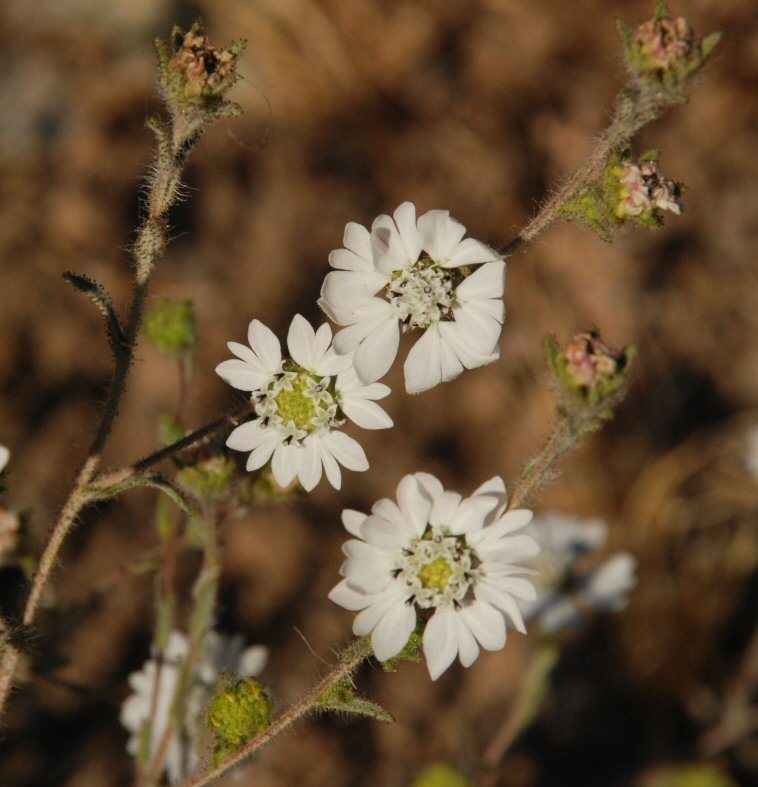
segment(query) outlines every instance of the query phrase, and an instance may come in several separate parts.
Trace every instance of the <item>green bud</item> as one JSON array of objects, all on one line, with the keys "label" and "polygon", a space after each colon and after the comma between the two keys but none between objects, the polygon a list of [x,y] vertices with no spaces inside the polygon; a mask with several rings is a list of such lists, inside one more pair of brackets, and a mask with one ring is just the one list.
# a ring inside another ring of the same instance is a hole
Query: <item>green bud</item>
[{"label": "green bud", "polygon": [[216,765],[237,749],[270,726],[273,706],[261,683],[252,677],[239,678],[222,674],[219,680],[219,686],[215,695],[208,706],[206,716],[207,726],[215,735],[213,761]]},{"label": "green bud", "polygon": [[232,460],[222,456],[218,456],[197,463],[183,467],[179,470],[177,478],[182,485],[196,493],[200,497],[204,498],[211,497],[217,497],[225,493],[229,488],[235,475],[236,467]]},{"label": "green bud", "polygon": [[453,767],[446,763],[437,763],[424,770],[413,782],[412,787],[470,787],[471,782],[463,776]]},{"label": "green bud", "polygon": [[195,350],[197,343],[196,322],[192,300],[175,301],[165,298],[160,298],[148,314],[144,324],[144,332],[147,339],[156,349],[170,357],[178,359]]}]

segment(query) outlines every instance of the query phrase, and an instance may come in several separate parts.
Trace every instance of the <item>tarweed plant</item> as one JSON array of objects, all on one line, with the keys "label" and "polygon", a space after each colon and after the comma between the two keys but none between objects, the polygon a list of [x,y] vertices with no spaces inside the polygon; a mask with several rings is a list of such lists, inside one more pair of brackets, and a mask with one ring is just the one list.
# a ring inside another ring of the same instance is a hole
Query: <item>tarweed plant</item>
[{"label": "tarweed plant", "polygon": [[[508,490],[496,467],[476,490],[450,491],[424,467],[406,476],[365,514],[345,507],[341,522],[348,533],[340,579],[328,597],[353,614],[353,639],[336,652],[334,663],[305,695],[287,707],[277,709],[260,670],[278,657],[261,646],[246,650],[241,637],[226,638],[215,630],[218,589],[224,560],[218,536],[228,517],[265,499],[271,505],[312,491],[324,477],[337,493],[345,471],[371,473],[370,460],[360,444],[360,430],[392,429],[392,400],[404,395],[381,382],[395,362],[404,333],[414,340],[403,365],[406,393],[417,395],[408,407],[424,408],[423,393],[436,386],[464,387],[467,371],[498,362],[504,321],[505,261],[561,218],[583,223],[609,242],[621,226],[654,229],[680,214],[683,186],[664,177],[657,151],[636,157],[631,148],[636,132],[685,99],[718,37],[697,40],[688,22],[659,6],[653,18],[635,29],[619,24],[628,75],[608,127],[599,135],[587,160],[549,197],[513,240],[500,246],[466,237],[466,228],[442,208],[420,214],[409,200],[365,226],[348,220],[341,243],[326,259],[318,304],[331,322],[315,327],[299,314],[292,317],[285,343],[259,320],[254,290],[239,326],[249,322],[246,343],[228,342],[234,359],[220,360],[215,372],[244,399],[205,425],[191,431],[184,426],[184,407],[161,424],[165,444],[138,462],[106,471],[100,459],[117,417],[140,333],[178,367],[184,392],[195,376],[210,373],[194,363],[198,331],[191,300],[160,300],[145,314],[151,274],[164,258],[170,240],[169,211],[184,196],[182,173],[206,126],[241,112],[228,96],[237,82],[243,43],[217,48],[198,24],[156,42],[164,116],[147,120],[157,140],[142,220],[132,246],[134,286],[127,313],[120,315],[105,287],[80,273],[66,273],[66,281],[92,301],[102,315],[114,361],[112,378],[93,439],[31,577],[24,609],[18,619],[3,620],[0,672],[0,712],[4,712],[24,659],[24,636],[36,630],[45,592],[54,579],[60,549],[86,508],[143,486],[158,489],[155,631],[148,661],[128,678],[132,692],[120,710],[139,784],[208,784],[246,760],[300,718],[316,713],[341,713],[392,722],[391,712],[362,695],[356,684],[360,665],[374,659],[390,674],[407,662],[423,660],[433,681],[456,662],[473,669],[481,650],[501,651],[513,629],[524,635],[531,622],[538,645],[513,719],[483,755],[482,769],[494,769],[516,734],[536,716],[558,656],[556,633],[594,614],[623,611],[635,584],[635,558],[624,551],[601,561],[594,554],[607,538],[607,524],[554,513],[533,514],[524,504],[557,473],[558,460],[611,417],[625,390],[635,350],[609,348],[596,327],[561,339],[546,337],[546,363],[554,387],[555,419],[550,435]],[[189,600],[176,599],[173,577],[177,552],[186,548],[202,551],[202,561]],[[20,522],[11,509],[0,508],[0,559],[12,559]],[[0,445],[0,491],[12,501],[13,481],[8,449]],[[179,604],[191,609],[182,631]]]}]

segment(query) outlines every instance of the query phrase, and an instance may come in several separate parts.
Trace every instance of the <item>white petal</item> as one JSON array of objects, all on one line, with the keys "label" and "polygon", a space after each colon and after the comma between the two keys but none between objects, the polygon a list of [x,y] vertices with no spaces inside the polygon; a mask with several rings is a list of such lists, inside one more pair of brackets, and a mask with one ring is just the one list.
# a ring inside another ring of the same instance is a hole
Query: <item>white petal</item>
[{"label": "white petal", "polygon": [[502,298],[505,286],[505,262],[500,261],[485,263],[460,283],[456,289],[456,295],[459,301],[467,301]]},{"label": "white petal", "polygon": [[342,271],[334,271],[327,274],[322,285],[321,296],[335,312],[351,312],[359,313],[362,305],[366,302],[387,284],[388,277],[373,271],[366,272]]},{"label": "white petal", "polygon": [[304,449],[293,444],[287,445],[281,443],[274,449],[271,469],[277,484],[282,487],[288,486],[298,474],[301,453]]},{"label": "white petal", "polygon": [[318,449],[313,443],[304,440],[301,450],[300,461],[298,476],[301,484],[306,491],[311,491],[320,481],[322,474],[322,462]]},{"label": "white petal", "polygon": [[516,509],[506,513],[495,522],[489,525],[480,531],[467,536],[467,542],[472,546],[477,546],[485,543],[490,546],[497,546],[500,539],[505,536],[525,527],[531,521],[532,512],[526,509]]},{"label": "white petal", "polygon": [[506,632],[503,616],[491,605],[483,601],[475,600],[469,604],[465,604],[458,613],[481,647],[489,651],[496,651],[502,649],[506,642]]},{"label": "white petal", "polygon": [[337,462],[329,449],[321,438],[317,433],[313,433],[306,438],[304,442],[308,442],[312,440],[320,455],[325,473],[330,484],[338,491],[341,487],[341,471]]},{"label": "white petal", "polygon": [[314,330],[308,321],[300,314],[296,314],[293,318],[288,332],[287,343],[288,350],[291,356],[299,365],[308,370],[313,370],[315,362],[316,342]]},{"label": "white petal", "polygon": [[351,509],[346,509],[342,511],[341,518],[343,525],[348,532],[356,537],[360,537],[360,527],[367,517],[365,514]]},{"label": "white petal", "polygon": [[407,259],[415,263],[421,253],[423,246],[423,238],[417,226],[415,205],[407,201],[398,206],[393,215]]},{"label": "white petal", "polygon": [[416,613],[412,604],[401,603],[390,608],[373,629],[371,641],[375,656],[380,661],[384,661],[398,654],[407,643],[416,625]]},{"label": "white petal", "polygon": [[441,482],[431,474],[422,472],[418,472],[414,474],[422,488],[429,497],[434,500],[445,491]]},{"label": "white petal", "polygon": [[500,610],[511,619],[515,628],[522,633],[526,633],[525,627],[521,611],[515,599],[496,581],[491,580],[489,577],[484,577],[475,585],[475,594],[476,598],[483,602],[486,602]]},{"label": "white petal", "polygon": [[469,629],[465,624],[462,617],[459,612],[453,611],[453,617],[460,661],[464,667],[469,667],[475,662],[479,655],[479,648],[473,635]]},{"label": "white petal", "polygon": [[353,628],[353,632],[358,636],[364,636],[370,633],[384,616],[394,607],[403,606],[404,602],[402,596],[398,595],[397,589],[394,587],[378,595],[372,600],[372,604],[357,615],[354,621]]},{"label": "white petal", "polygon": [[463,499],[453,517],[448,523],[451,533],[458,535],[475,532],[483,528],[486,517],[497,505],[497,498],[485,495],[479,495]]},{"label": "white petal", "polygon": [[428,496],[424,494],[417,479],[412,475],[407,475],[400,482],[396,491],[398,505],[404,517],[413,527],[416,536],[422,536],[429,521],[432,505],[431,501]]},{"label": "white petal", "polygon": [[230,448],[241,451],[249,451],[264,443],[269,442],[275,437],[273,431],[262,426],[260,419],[256,418],[238,426],[231,432],[226,441],[226,445]]},{"label": "white petal", "polygon": [[[449,346],[466,369],[474,369],[491,363],[497,360],[499,356],[499,352],[492,348],[477,347],[472,345],[469,333],[456,321],[445,321],[438,324],[438,329],[442,338]],[[479,333],[476,338],[477,343],[482,344],[482,337],[486,344],[489,337],[483,337]]]},{"label": "white petal", "polygon": [[429,327],[411,349],[404,365],[405,382],[408,393],[415,394],[432,388],[441,382],[452,380],[462,372],[463,366],[450,345],[442,340],[437,324]]},{"label": "white petal", "polygon": [[560,597],[555,600],[557,601],[546,608],[540,617],[540,623],[543,629],[549,633],[554,633],[563,628],[580,626],[583,620],[581,612],[575,602],[566,597]]},{"label": "white petal", "polygon": [[246,463],[246,469],[249,473],[265,465],[271,457],[278,444],[278,439],[274,434],[268,440],[255,448],[250,454]]},{"label": "white petal", "polygon": [[445,267],[458,267],[466,265],[471,265],[496,261],[500,259],[500,255],[492,249],[480,242],[471,238],[467,238],[458,245]]},{"label": "white petal", "polygon": [[473,495],[487,495],[495,497],[497,501],[497,505],[485,520],[485,524],[489,525],[502,515],[507,505],[508,499],[505,483],[501,477],[496,476],[484,483],[474,491]]},{"label": "white petal", "polygon": [[405,516],[395,502],[383,497],[372,506],[372,514],[381,517],[394,524],[397,528],[406,532],[408,541],[418,535],[413,525]]},{"label": "white petal", "polygon": [[370,232],[363,226],[354,222],[350,222],[346,225],[343,240],[344,247],[370,263],[372,259]]},{"label": "white petal", "polygon": [[431,679],[436,680],[452,663],[457,655],[458,647],[454,617],[455,613],[451,610],[445,609],[438,609],[426,625],[423,636],[423,649]]},{"label": "white petal", "polygon": [[435,262],[442,263],[450,259],[453,253],[465,234],[466,228],[460,222],[451,218],[448,210],[431,210],[419,217],[418,222],[418,228],[421,233],[423,241],[423,248]]},{"label": "white petal", "polygon": [[393,314],[388,313],[383,321],[377,325],[366,336],[358,347],[353,360],[354,367],[360,380],[365,383],[371,383],[383,377],[389,370],[397,354],[400,334],[398,323]]},{"label": "white petal", "polygon": [[264,368],[272,373],[277,372],[282,359],[281,354],[281,347],[279,341],[273,332],[269,328],[259,321],[254,319],[249,325],[248,330],[248,342],[264,366]]},{"label": "white petal", "polygon": [[269,649],[262,645],[255,645],[244,650],[240,658],[239,669],[240,674],[247,676],[256,676],[260,674],[268,661]]},{"label": "white petal", "polygon": [[621,553],[614,556],[590,573],[586,585],[582,591],[582,595],[588,603],[596,609],[618,611],[626,607],[628,603],[628,594],[635,586],[637,582],[635,576],[636,560],[630,553]]},{"label": "white petal", "polygon": [[216,373],[227,383],[238,390],[249,391],[254,391],[264,387],[271,378],[271,375],[257,371],[247,363],[241,360],[234,359],[222,362],[215,369]]},{"label": "white petal", "polygon": [[364,609],[370,605],[372,601],[372,595],[361,592],[353,588],[349,585],[347,580],[344,579],[334,587],[328,595],[329,599],[342,607],[351,611],[358,611]]},{"label": "white petal", "polygon": [[462,496],[455,492],[448,490],[440,493],[434,499],[432,510],[430,514],[430,522],[437,527],[449,527],[455,517],[462,500]]},{"label": "white petal", "polygon": [[393,427],[393,422],[389,415],[376,403],[357,396],[343,396],[341,400],[341,408],[347,417],[362,428],[372,430]]},{"label": "white petal", "polygon": [[408,545],[409,541],[407,527],[396,522],[392,522],[381,516],[372,515],[365,520],[361,527],[360,533],[367,543],[381,550],[390,552]]},{"label": "white petal", "polygon": [[358,442],[342,432],[335,431],[323,435],[321,442],[332,454],[337,461],[348,469],[360,472],[368,470],[369,464],[364,451]]}]

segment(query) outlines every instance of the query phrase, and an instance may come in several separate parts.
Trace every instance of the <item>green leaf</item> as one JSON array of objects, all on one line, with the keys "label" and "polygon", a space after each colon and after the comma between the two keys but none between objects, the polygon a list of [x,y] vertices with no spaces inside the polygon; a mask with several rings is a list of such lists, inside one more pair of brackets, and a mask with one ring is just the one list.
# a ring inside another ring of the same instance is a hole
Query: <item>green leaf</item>
[{"label": "green leaf", "polygon": [[364,698],[358,697],[348,681],[341,681],[323,692],[317,702],[317,707],[321,710],[336,712],[342,712],[354,715],[369,717],[387,723],[394,721],[394,717],[387,711],[379,705]]}]

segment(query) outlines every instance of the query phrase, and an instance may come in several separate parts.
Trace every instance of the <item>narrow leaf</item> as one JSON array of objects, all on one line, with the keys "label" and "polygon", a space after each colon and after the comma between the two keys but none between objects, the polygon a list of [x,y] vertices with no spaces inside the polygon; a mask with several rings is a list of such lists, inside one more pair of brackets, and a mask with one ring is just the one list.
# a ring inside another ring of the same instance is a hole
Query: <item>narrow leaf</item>
[{"label": "narrow leaf", "polygon": [[98,309],[104,317],[106,330],[111,348],[115,356],[123,353],[124,341],[124,335],[111,298],[103,286],[89,277],[68,271],[63,274],[64,279],[78,291],[87,296]]}]

